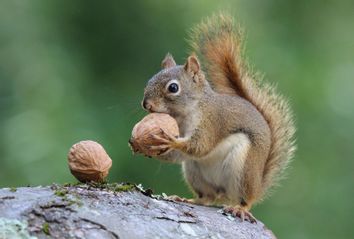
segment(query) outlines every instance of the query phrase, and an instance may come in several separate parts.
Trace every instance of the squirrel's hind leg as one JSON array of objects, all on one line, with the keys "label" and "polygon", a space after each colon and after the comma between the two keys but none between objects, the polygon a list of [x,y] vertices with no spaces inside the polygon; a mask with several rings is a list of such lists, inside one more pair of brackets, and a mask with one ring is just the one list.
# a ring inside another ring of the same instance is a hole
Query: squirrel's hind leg
[{"label": "squirrel's hind leg", "polygon": [[196,197],[192,199],[188,199],[184,202],[194,203],[193,204],[203,205],[207,206],[214,205],[217,195],[217,189],[212,185],[205,180],[196,162],[192,160],[187,160],[182,163],[182,166],[185,180],[193,192],[195,196]]}]

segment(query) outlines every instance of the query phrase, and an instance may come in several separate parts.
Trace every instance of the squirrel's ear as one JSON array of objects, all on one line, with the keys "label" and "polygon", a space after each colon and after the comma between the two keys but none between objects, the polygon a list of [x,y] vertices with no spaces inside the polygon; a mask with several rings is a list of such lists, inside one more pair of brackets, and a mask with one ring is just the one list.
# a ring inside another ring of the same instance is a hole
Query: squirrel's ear
[{"label": "squirrel's ear", "polygon": [[200,69],[200,65],[199,61],[195,55],[192,55],[187,58],[187,61],[184,66],[184,69],[188,72],[192,73],[194,75],[198,73],[199,73]]},{"label": "squirrel's ear", "polygon": [[175,60],[174,60],[172,55],[169,53],[168,52],[161,64],[161,67],[164,69],[170,68],[176,66],[176,64]]}]

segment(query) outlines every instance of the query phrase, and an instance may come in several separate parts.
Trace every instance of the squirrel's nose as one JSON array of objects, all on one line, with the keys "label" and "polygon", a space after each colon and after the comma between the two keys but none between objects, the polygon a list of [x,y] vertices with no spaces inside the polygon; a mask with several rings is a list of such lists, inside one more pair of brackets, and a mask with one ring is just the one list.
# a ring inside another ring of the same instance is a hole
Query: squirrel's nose
[{"label": "squirrel's nose", "polygon": [[147,110],[149,110],[147,111],[151,110],[152,106],[149,100],[148,100],[144,98],[142,102],[142,107]]}]

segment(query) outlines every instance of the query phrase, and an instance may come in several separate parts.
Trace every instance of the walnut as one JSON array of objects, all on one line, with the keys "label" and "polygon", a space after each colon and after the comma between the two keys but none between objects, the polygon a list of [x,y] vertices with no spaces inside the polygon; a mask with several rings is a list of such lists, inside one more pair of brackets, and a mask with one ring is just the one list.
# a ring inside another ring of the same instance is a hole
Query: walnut
[{"label": "walnut", "polygon": [[90,140],[81,141],[73,145],[69,151],[68,155],[68,159],[69,167],[71,172],[79,181],[84,182],[92,181],[101,182],[106,178],[112,165],[112,161],[102,146],[98,143]]},{"label": "walnut", "polygon": [[163,137],[162,130],[171,135],[177,137],[179,136],[179,131],[178,126],[176,120],[167,114],[161,113],[150,113],[139,122],[135,125],[132,131],[132,136],[129,142],[132,149],[135,153],[139,153],[143,154],[147,156],[156,156],[162,152],[151,149],[150,146],[157,146],[161,143],[159,140],[152,137],[152,135],[156,135],[162,137]]}]

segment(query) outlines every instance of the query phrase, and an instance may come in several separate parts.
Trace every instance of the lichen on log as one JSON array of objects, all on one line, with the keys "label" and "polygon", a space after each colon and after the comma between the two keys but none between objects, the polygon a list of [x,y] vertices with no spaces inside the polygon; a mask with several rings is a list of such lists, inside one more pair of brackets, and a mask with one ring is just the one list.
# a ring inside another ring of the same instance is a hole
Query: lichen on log
[{"label": "lichen on log", "polygon": [[62,186],[58,185],[34,187],[10,188],[0,189],[0,238],[17,238],[43,238],[137,238],[239,238],[243,239],[254,238],[275,238],[271,231],[266,228],[262,222],[252,224],[246,221],[241,223],[240,219],[221,214],[219,208],[201,206],[166,200],[161,196],[152,195],[152,190],[144,190],[138,186],[130,184],[81,184]]}]

